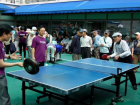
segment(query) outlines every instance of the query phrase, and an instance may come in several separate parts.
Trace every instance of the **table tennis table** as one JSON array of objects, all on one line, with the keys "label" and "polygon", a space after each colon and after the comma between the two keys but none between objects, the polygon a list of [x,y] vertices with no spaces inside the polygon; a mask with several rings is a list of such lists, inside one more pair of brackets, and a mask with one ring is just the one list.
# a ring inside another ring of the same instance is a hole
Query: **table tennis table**
[{"label": "table tennis table", "polygon": [[[60,64],[57,64],[49,66],[40,67],[40,70],[38,74],[34,75],[29,74],[24,70],[9,72],[7,72],[7,75],[14,78],[18,79],[22,81],[22,104],[25,105],[25,90],[28,89],[42,94],[44,96],[42,96],[37,99],[37,103],[41,97],[49,96],[49,99],[54,98],[64,101],[64,105],[68,105],[70,100],[77,103],[77,102],[86,105],[93,105],[93,101],[94,91],[95,88],[111,92],[116,94],[115,98],[112,98],[111,103],[114,105],[116,104],[116,100],[120,99],[123,100],[122,96],[119,91],[120,89],[120,84],[125,82],[125,94],[126,96],[127,88],[127,82],[128,78],[127,73],[129,70],[133,70],[139,67],[138,65],[132,64],[122,63],[110,61],[102,60],[91,58],[86,58],[88,59],[83,59],[75,61],[68,62]],[[86,103],[80,100],[74,99],[72,99],[72,98],[68,96],[72,93],[84,90],[85,89],[87,88],[90,87],[90,102]],[[97,84],[104,81],[111,79],[111,78],[115,78],[117,80],[116,83],[116,87],[115,91],[110,90],[95,86]],[[35,85],[43,87],[43,91],[34,88]],[[27,86],[26,82],[36,84],[33,86]],[[125,76],[125,80],[121,81],[121,76]]]}]

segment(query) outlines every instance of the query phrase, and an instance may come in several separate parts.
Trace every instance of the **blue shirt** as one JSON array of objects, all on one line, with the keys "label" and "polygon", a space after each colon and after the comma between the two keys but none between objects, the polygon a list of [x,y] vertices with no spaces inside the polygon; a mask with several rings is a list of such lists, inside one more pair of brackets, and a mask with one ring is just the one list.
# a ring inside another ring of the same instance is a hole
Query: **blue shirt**
[{"label": "blue shirt", "polygon": [[99,39],[102,37],[100,35],[96,35],[94,41],[94,47],[99,47],[98,45]]}]

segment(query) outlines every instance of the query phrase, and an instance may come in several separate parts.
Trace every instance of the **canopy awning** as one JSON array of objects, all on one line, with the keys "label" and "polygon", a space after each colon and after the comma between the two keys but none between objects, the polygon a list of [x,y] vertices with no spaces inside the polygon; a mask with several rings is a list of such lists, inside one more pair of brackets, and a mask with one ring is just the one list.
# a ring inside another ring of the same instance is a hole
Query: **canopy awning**
[{"label": "canopy awning", "polygon": [[101,12],[122,11],[136,11],[140,10],[140,1],[138,0],[92,0],[88,1],[82,1],[66,2],[56,3],[42,4],[30,5],[20,6],[15,9],[15,13],[16,15],[20,15],[37,14],[55,14],[72,13],[77,13],[94,12]]}]

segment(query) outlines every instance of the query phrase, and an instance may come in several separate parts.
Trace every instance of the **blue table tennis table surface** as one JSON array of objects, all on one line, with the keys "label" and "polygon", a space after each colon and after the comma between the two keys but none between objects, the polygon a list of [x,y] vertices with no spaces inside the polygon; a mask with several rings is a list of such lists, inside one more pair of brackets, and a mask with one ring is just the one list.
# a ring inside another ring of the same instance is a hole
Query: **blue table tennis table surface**
[{"label": "blue table tennis table surface", "polygon": [[22,81],[31,82],[35,83],[52,90],[55,91],[65,94],[69,94],[79,90],[93,85],[103,81],[103,80],[112,76],[111,74],[116,73],[118,67],[122,69],[122,72],[139,67],[138,65],[122,63],[109,61],[95,59],[91,58],[86,58],[88,59],[83,59],[81,60],[64,63],[59,65],[55,65],[40,67],[40,70],[38,74],[34,75],[29,74],[24,70],[9,72],[6,74],[9,76],[22,80]]}]

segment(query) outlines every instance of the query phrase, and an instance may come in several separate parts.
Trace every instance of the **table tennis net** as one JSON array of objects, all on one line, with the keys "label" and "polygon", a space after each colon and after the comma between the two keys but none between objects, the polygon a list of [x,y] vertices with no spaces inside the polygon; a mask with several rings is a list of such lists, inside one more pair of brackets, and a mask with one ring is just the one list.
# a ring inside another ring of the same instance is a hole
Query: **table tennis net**
[{"label": "table tennis net", "polygon": [[[85,62],[77,62],[73,61],[75,62],[69,62],[60,64],[60,65],[72,67],[81,69],[86,70],[88,70],[98,72],[109,74],[112,74],[117,75],[118,74],[117,69],[118,68],[112,67],[99,65],[87,63]],[[119,70],[119,73],[121,73],[121,70]]]}]

